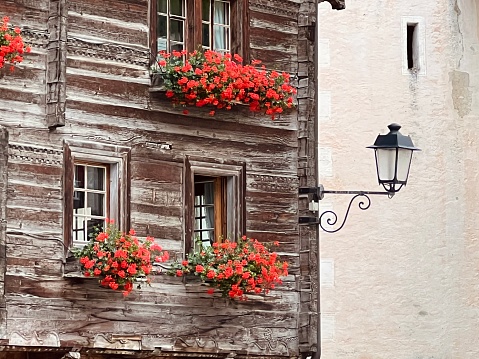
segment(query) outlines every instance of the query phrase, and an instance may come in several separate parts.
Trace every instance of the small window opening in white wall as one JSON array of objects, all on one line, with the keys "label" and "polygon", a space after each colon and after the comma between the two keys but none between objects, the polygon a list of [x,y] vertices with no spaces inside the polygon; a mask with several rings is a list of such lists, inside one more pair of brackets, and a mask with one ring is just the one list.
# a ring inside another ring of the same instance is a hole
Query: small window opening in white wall
[{"label": "small window opening in white wall", "polygon": [[425,19],[420,16],[403,16],[401,20],[402,37],[401,42],[402,40],[402,71],[403,75],[409,75],[407,76],[415,75],[426,76],[426,26]]},{"label": "small window opening in white wall", "polygon": [[418,35],[418,23],[407,23],[407,55],[408,69],[413,70],[411,69],[419,70],[419,58]]}]

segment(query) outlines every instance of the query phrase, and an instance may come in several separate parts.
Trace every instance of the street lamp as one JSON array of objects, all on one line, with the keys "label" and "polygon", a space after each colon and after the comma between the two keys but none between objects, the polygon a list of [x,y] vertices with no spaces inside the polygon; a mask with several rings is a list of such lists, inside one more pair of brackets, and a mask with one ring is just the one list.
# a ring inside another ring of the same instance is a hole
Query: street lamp
[{"label": "street lamp", "polygon": [[375,153],[378,181],[388,193],[396,193],[407,183],[412,156],[413,152],[420,150],[414,146],[410,137],[402,135],[399,131],[400,125],[393,123],[388,126],[390,132],[385,135],[378,135],[374,145],[366,147],[374,149]]},{"label": "street lamp", "polygon": [[339,191],[325,190],[321,184],[317,187],[299,187],[299,195],[305,195],[312,196],[312,200],[310,203],[310,211],[317,212],[319,207],[318,201],[323,199],[325,193],[336,194],[350,194],[354,195],[350,201],[342,223],[338,228],[334,229],[326,228],[323,224],[323,218],[329,227],[336,224],[338,217],[336,213],[329,210],[322,213],[321,215],[313,217],[299,217],[299,224],[319,224],[322,229],[329,233],[334,233],[343,228],[354,200],[359,197],[364,197],[368,202],[361,201],[357,204],[361,210],[365,210],[370,207],[371,201],[368,195],[387,195],[390,199],[407,183],[413,152],[421,149],[414,147],[411,137],[402,135],[399,131],[400,125],[393,123],[388,126],[390,132],[385,135],[378,135],[374,145],[366,147],[374,149],[377,174],[379,184],[383,186],[386,192],[359,191]]}]

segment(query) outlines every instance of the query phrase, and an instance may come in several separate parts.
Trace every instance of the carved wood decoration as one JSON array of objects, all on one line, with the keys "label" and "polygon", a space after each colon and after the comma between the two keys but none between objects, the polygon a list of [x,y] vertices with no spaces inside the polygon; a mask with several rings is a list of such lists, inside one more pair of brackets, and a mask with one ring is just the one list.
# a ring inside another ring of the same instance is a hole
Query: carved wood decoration
[{"label": "carved wood decoration", "polygon": [[46,78],[47,79],[46,86],[46,121],[49,128],[53,128],[65,125],[66,87],[66,68],[67,16],[67,7],[66,0],[50,0],[49,5],[49,10],[48,27],[49,37],[47,51]]},{"label": "carved wood decoration", "polygon": [[60,342],[58,334],[53,332],[41,332],[33,331],[26,335],[15,332],[11,333],[9,337],[9,345],[16,346],[28,346],[39,347],[43,346],[48,347],[60,347]]}]

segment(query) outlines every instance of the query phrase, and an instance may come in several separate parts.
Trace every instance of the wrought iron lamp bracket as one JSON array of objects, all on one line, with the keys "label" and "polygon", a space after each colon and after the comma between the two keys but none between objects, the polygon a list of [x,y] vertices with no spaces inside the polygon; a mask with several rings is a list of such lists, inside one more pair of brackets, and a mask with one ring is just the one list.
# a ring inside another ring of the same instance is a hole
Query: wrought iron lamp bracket
[{"label": "wrought iron lamp bracket", "polygon": [[[344,216],[344,218],[340,226],[335,229],[331,229],[327,228],[336,224],[338,220],[338,216],[334,211],[330,210],[325,211],[316,217],[299,217],[299,224],[318,224],[326,233],[333,233],[337,232],[343,228],[347,219],[352,205],[355,199],[363,197],[358,203],[358,207],[362,210],[366,210],[370,207],[371,203],[370,195],[386,195],[390,198],[394,197],[395,192],[359,191],[336,191],[324,190],[323,184],[316,187],[299,187],[299,195],[312,195],[312,201],[316,202],[323,199],[325,193],[334,194],[340,194],[353,195],[350,201]],[[316,212],[314,209],[312,212]]]}]

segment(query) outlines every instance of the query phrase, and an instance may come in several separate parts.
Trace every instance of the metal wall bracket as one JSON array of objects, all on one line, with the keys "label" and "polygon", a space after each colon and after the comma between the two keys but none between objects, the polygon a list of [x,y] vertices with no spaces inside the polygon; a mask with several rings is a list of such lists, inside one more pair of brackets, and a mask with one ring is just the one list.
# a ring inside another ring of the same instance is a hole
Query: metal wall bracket
[{"label": "metal wall bracket", "polygon": [[[300,187],[298,191],[299,195],[307,195],[311,203],[313,203],[323,199],[325,193],[338,194],[344,194],[353,195],[350,201],[344,216],[344,218],[340,226],[335,229],[327,229],[331,226],[335,225],[338,220],[338,216],[334,211],[328,210],[315,217],[300,216],[298,220],[298,224],[309,225],[319,225],[324,232],[333,233],[337,232],[343,228],[345,224],[353,202],[356,198],[365,197],[357,203],[361,210],[366,210],[371,206],[371,201],[368,195],[387,195],[390,199],[394,196],[393,192],[356,191],[326,191],[322,185],[315,187]],[[313,208],[317,206],[309,206]],[[314,213],[315,211],[310,211]]]}]

